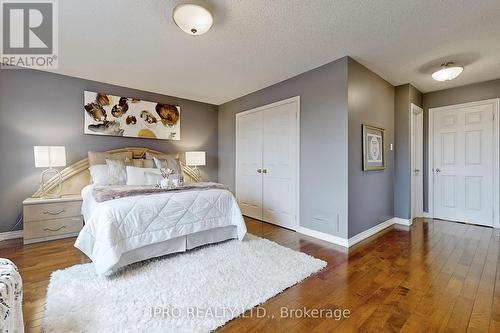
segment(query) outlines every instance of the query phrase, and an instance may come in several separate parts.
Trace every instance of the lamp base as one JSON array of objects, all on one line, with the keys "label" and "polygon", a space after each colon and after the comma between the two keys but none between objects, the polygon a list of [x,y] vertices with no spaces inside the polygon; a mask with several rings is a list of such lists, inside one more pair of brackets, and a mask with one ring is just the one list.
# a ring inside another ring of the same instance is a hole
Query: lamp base
[{"label": "lamp base", "polygon": [[199,181],[201,182],[204,180],[201,177],[201,173],[200,169],[196,166],[195,166],[192,168],[195,173],[198,177]]},{"label": "lamp base", "polygon": [[[40,176],[40,189],[42,194],[41,195],[42,198],[59,198],[61,197],[62,185],[62,177],[59,171],[53,168],[50,168],[43,171]],[[57,184],[58,188],[56,192],[54,193],[49,193],[48,190],[48,184],[49,186],[50,181],[53,177],[57,177]],[[49,174],[51,178],[48,178],[49,182],[49,183],[47,183],[46,178]]]}]

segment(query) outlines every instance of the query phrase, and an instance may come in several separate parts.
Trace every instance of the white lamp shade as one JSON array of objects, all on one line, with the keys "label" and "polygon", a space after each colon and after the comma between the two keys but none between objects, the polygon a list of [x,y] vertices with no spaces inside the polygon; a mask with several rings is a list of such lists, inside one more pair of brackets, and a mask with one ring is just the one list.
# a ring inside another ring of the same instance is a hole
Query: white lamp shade
[{"label": "white lamp shade", "polygon": [[206,33],[211,27],[213,23],[213,18],[211,14],[208,10],[201,6],[194,4],[182,4],[174,8],[173,14],[173,18],[175,22],[179,27],[182,30],[188,34],[193,35],[200,35]]},{"label": "white lamp shade", "polygon": [[66,166],[66,154],[64,146],[34,146],[34,151],[35,167],[38,168],[47,167],[49,168],[54,167],[62,167]]},{"label": "white lamp shade", "polygon": [[206,164],[206,155],[204,151],[193,151],[189,152],[186,152],[186,164],[189,166],[205,166]]}]

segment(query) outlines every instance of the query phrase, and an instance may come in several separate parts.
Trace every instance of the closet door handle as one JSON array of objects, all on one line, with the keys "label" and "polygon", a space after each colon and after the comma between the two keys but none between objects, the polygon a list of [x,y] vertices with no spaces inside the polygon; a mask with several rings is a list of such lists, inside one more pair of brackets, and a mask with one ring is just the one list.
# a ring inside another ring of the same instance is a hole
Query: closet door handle
[{"label": "closet door handle", "polygon": [[265,175],[267,173],[267,169],[263,169],[262,171]]},{"label": "closet door handle", "polygon": [[257,169],[257,173],[262,173],[262,169]]}]

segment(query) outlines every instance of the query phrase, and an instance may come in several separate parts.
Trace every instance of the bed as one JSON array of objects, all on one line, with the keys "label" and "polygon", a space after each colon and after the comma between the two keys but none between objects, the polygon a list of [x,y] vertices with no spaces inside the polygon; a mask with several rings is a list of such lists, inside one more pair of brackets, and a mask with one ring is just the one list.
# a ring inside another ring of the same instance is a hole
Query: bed
[{"label": "bed", "polygon": [[[85,224],[74,244],[93,261],[97,274],[107,274],[132,263],[173,253],[186,251],[203,245],[215,243],[231,239],[243,239],[246,232],[246,227],[238,205],[232,193],[226,189],[218,187],[201,186],[183,190],[167,191],[120,197],[100,202],[96,198],[95,192],[98,187],[90,184],[88,173],[88,162],[76,162],[77,166],[63,170],[63,192],[80,190],[82,198],[82,212]],[[145,148],[124,148],[108,152],[122,153],[128,149],[134,151],[134,158],[143,158],[146,152],[161,153]],[[200,180],[194,172],[181,162],[185,179],[189,184]]]}]

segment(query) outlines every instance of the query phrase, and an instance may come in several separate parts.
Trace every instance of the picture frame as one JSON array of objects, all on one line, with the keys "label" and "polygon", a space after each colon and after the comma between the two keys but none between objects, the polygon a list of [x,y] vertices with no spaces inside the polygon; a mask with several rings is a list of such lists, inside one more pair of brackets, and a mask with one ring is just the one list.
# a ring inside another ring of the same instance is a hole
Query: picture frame
[{"label": "picture frame", "polygon": [[116,136],[136,138],[167,140],[180,140],[181,107],[177,105],[173,105],[160,102],[153,102],[130,97],[113,95],[100,92],[84,91],[84,102],[83,106],[84,120],[84,134],[110,136]]},{"label": "picture frame", "polygon": [[386,158],[385,129],[378,127],[364,124],[362,125],[363,159],[363,171],[367,171],[384,170],[386,167]]}]

